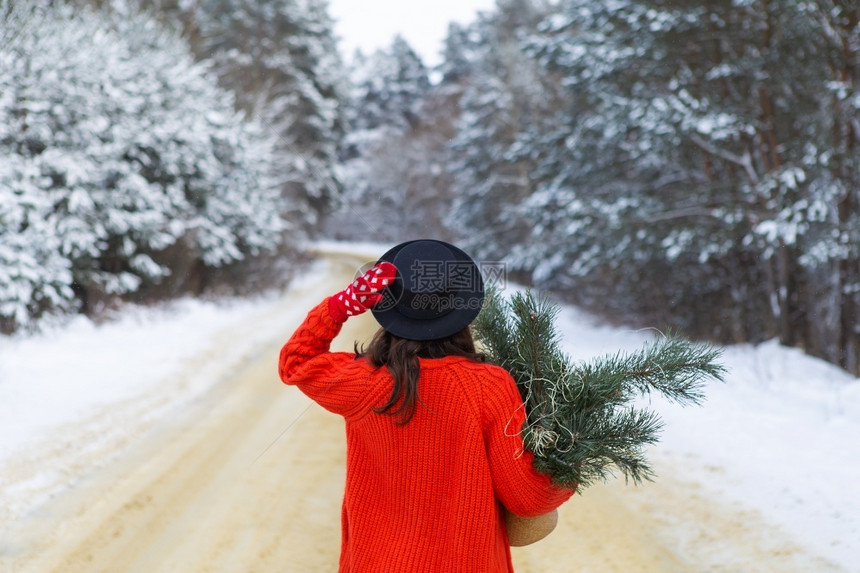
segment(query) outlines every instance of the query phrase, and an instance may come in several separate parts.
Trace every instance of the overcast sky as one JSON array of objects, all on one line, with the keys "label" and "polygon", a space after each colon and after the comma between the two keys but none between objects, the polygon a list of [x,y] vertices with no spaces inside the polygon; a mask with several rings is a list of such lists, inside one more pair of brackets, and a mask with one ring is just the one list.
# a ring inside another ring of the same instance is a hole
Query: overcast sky
[{"label": "overcast sky", "polygon": [[346,58],[350,58],[357,47],[368,53],[382,47],[387,47],[397,33],[401,34],[420,55],[429,67],[439,63],[439,55],[449,22],[467,23],[473,20],[477,11],[491,10],[496,0],[329,0],[330,13],[336,22],[335,30],[340,39],[341,48]]}]

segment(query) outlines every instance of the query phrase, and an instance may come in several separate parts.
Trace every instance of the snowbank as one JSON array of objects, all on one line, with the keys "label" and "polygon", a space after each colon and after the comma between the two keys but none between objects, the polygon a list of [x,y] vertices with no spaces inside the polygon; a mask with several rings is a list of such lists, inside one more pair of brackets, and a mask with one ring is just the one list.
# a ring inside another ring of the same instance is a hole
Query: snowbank
[{"label": "snowbank", "polygon": [[[171,395],[177,400],[186,399],[205,389],[215,380],[204,375],[184,378],[182,387],[158,387],[173,374],[181,370],[189,358],[198,355],[211,346],[216,333],[255,314],[266,317],[265,309],[277,299],[272,296],[249,301],[205,302],[185,299],[154,308],[127,307],[119,319],[99,326],[81,316],[65,326],[31,337],[0,337],[0,461],[46,436],[54,429],[87,417],[99,408],[156,391]],[[261,322],[259,329],[247,336],[238,337],[230,347],[232,355],[220,357],[225,363],[240,356],[277,333],[277,325]]]},{"label": "snowbank", "polygon": [[[710,384],[704,406],[683,408],[656,398],[649,404],[666,423],[661,441],[651,454],[657,461],[662,459],[726,499],[756,509],[795,537],[802,544],[854,570],[860,553],[860,381],[832,365],[771,341],[757,346],[743,345],[725,347],[723,361],[728,370],[725,384]],[[608,327],[577,309],[567,307],[559,318],[566,348],[571,356],[582,361],[601,354],[636,350],[655,333]]]}]

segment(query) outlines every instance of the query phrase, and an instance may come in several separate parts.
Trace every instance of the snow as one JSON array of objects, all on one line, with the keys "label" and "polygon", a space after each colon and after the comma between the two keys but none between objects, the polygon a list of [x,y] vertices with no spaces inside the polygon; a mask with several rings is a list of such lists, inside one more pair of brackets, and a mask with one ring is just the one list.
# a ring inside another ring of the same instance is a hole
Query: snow
[{"label": "snow", "polygon": [[[647,406],[657,411],[665,423],[665,430],[652,455],[672,463],[673,471],[681,469],[688,479],[700,481],[721,497],[758,510],[797,539],[799,543],[852,569],[856,567],[860,546],[860,380],[823,361],[804,355],[801,351],[780,346],[775,340],[759,345],[737,345],[724,347],[723,362],[728,371],[724,384],[710,383],[703,407],[682,408],[655,397]],[[567,352],[578,361],[617,351],[634,351],[655,334],[648,330],[636,331],[604,325],[575,308],[566,307],[558,319]]]},{"label": "snow", "polygon": [[[701,482],[720,498],[755,509],[813,551],[852,569],[860,552],[860,382],[839,369],[770,341],[759,346],[741,345],[725,347],[724,362],[729,371],[725,384],[711,383],[704,406],[684,408],[653,399],[651,403],[667,424],[664,434],[653,455],[689,480]],[[83,450],[94,445],[76,436],[77,427],[84,436],[86,421],[95,414],[145,396],[160,395],[166,398],[149,416],[166,416],[212,386],[219,378],[211,374],[259,349],[261,345],[278,343],[285,335],[282,297],[272,295],[253,299],[216,302],[185,300],[154,308],[129,307],[113,322],[96,326],[82,317],[43,334],[0,338],[0,468],[12,466],[17,458],[63,430],[66,443]],[[576,308],[564,307],[559,320],[567,351],[577,361],[603,354],[637,349],[655,332],[604,325]],[[29,510],[20,504],[41,501],[25,497],[63,473],[47,458],[38,472],[0,496],[0,513],[23,515]],[[229,351],[210,356],[210,368],[197,369],[181,386],[164,383],[213,348],[224,349],[217,338],[237,327],[242,335],[230,337]],[[382,252],[383,246],[320,243],[317,250],[353,253]],[[110,432],[123,432],[122,424],[102,424],[98,440],[110,441]]]},{"label": "snow", "polygon": [[[215,345],[218,334],[275,304],[278,299],[271,295],[251,300],[233,300],[219,303],[185,299],[157,307],[128,307],[115,321],[98,325],[81,316],[64,325],[34,336],[0,337],[0,465],[23,449],[37,444],[58,428],[87,419],[100,409],[155,392],[170,396],[172,405],[188,400],[218,380],[204,375],[184,377],[182,387],[163,387],[164,381],[181,371],[191,357],[198,356]],[[281,316],[272,316],[266,321],[263,313],[252,333],[233,338],[225,354],[219,358],[221,365],[238,359],[261,343],[283,334]]]}]

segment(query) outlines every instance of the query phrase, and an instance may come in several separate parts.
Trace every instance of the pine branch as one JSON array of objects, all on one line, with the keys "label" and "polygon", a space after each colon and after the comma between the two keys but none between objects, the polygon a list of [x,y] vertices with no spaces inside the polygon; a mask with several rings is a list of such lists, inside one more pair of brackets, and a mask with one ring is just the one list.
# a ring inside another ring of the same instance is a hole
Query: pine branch
[{"label": "pine branch", "polygon": [[536,470],[549,474],[558,485],[584,487],[609,478],[617,470],[636,483],[653,478],[653,471],[644,454],[644,446],[658,442],[662,422],[655,412],[634,408],[631,403],[637,396],[656,392],[681,405],[700,404],[704,398],[704,384],[707,379],[721,380],[726,370],[718,362],[720,351],[706,345],[695,345],[673,334],[657,340],[635,353],[607,355],[576,366],[560,349],[561,337],[554,324],[560,309],[544,297],[537,297],[530,292],[514,294],[508,302],[496,291],[491,291],[474,327],[478,339],[492,362],[506,368],[516,381],[525,405],[527,418],[521,431],[526,448],[534,454]]}]

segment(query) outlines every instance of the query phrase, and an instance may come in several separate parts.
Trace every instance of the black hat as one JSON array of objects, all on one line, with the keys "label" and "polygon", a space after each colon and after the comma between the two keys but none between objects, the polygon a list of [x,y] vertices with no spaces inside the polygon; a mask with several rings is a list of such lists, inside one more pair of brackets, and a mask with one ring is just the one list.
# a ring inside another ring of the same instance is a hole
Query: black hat
[{"label": "black hat", "polygon": [[470,324],[479,314],[484,298],[483,280],[477,265],[464,251],[450,244],[436,240],[415,240],[399,244],[381,256],[378,262],[387,261],[395,265],[398,271],[395,281],[386,289],[382,290],[383,297],[372,309],[372,313],[381,326],[390,333],[402,338],[420,341],[444,338],[455,334]]}]

